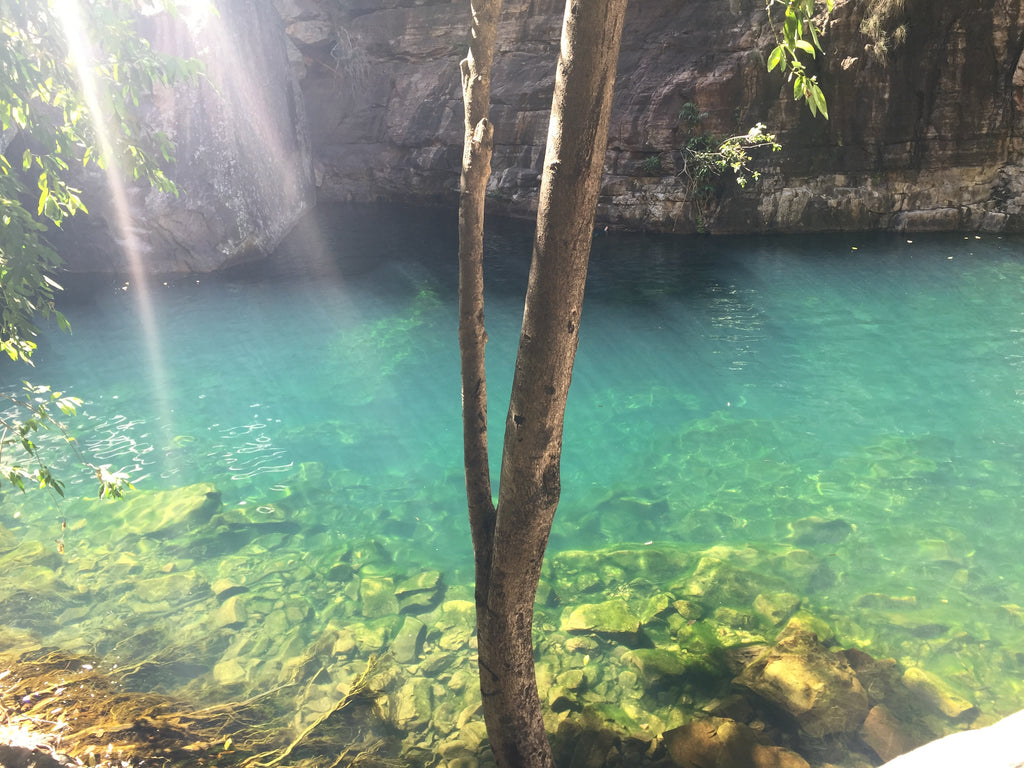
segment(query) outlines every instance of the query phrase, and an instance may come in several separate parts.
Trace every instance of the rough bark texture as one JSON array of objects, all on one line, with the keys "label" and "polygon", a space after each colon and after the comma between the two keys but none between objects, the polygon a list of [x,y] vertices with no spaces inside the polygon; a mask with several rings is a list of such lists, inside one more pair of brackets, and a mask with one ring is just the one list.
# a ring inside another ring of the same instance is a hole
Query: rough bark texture
[{"label": "rough bark texture", "polygon": [[461,63],[465,119],[463,167],[460,184],[459,229],[459,339],[462,382],[464,450],[468,507],[476,557],[476,582],[485,586],[490,567],[490,551],[495,511],[491,493],[487,428],[487,394],[485,364],[486,331],[484,321],[483,245],[485,192],[489,177],[493,137],[493,129],[489,121],[491,67],[501,0],[475,0],[471,7],[471,42],[468,56]]},{"label": "rough bark texture", "polygon": [[[778,133],[786,149],[763,157],[764,182],[744,190],[724,182],[711,231],[781,231],[850,228],[932,229],[957,227],[1020,230],[1024,221],[1024,171],[1020,138],[1024,103],[1024,68],[1018,67],[1024,45],[1024,6],[1020,0],[906,0],[902,3],[838,0],[826,37],[827,56],[819,75],[829,101],[831,121],[813,120],[803,104],[794,104],[783,78],[765,72],[765,57],[772,44],[761,0],[648,0],[631,6],[626,19],[598,218],[626,226],[692,232],[695,214],[675,173],[690,127],[678,114],[688,101],[709,114],[699,129],[729,136],[761,120]],[[361,0],[332,5],[320,0],[279,0],[295,47],[294,62],[303,75],[322,199],[407,199],[454,202],[463,137],[460,96],[453,73],[465,49],[466,3],[443,0]],[[556,0],[505,0],[490,115],[496,131],[489,205],[524,214],[536,210],[561,11]]]},{"label": "rough bark texture", "polygon": [[626,0],[569,0],[566,6],[534,248],[518,355],[506,424],[499,494],[488,573],[478,583],[478,645],[483,709],[493,751],[501,768],[544,768],[554,765],[542,716],[535,675],[532,637],[533,609],[545,549],[559,498],[562,426],[576,348],[595,208],[600,184],[614,77]]}]

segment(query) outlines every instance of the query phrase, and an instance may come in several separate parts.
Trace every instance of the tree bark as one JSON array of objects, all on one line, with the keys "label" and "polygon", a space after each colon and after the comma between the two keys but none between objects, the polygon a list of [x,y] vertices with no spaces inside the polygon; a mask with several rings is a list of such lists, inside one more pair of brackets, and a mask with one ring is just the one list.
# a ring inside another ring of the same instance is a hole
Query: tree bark
[{"label": "tree bark", "polygon": [[481,583],[485,589],[490,567],[491,544],[495,513],[490,481],[487,430],[487,400],[485,362],[486,332],[484,322],[483,263],[484,206],[492,151],[493,128],[489,120],[491,70],[501,0],[474,0],[471,4],[471,30],[469,54],[460,64],[465,112],[465,138],[460,190],[459,227],[459,337],[462,382],[464,458],[469,516],[474,548],[478,610],[481,603]]},{"label": "tree bark", "polygon": [[541,189],[537,229],[509,410],[507,415],[498,502],[491,536],[488,573],[477,581],[478,648],[483,709],[492,748],[500,768],[549,768],[554,765],[543,719],[535,676],[532,635],[533,607],[546,545],[560,495],[560,461],[564,414],[576,349],[596,204],[603,170],[611,102],[626,0],[567,0]]}]

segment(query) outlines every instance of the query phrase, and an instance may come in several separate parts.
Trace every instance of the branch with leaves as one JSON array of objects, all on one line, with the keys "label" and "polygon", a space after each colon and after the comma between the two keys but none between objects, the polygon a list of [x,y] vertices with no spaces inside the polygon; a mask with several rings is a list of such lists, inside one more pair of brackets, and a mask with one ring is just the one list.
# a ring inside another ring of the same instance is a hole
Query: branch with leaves
[{"label": "branch with leaves", "polygon": [[760,180],[760,172],[750,166],[753,159],[751,152],[765,147],[777,152],[783,148],[774,134],[768,133],[765,125],[759,122],[746,133],[724,139],[702,130],[702,121],[708,114],[700,111],[696,104],[687,101],[680,111],[679,118],[687,127],[687,142],[680,151],[682,163],[677,176],[686,179],[686,196],[696,209],[696,225],[699,232],[706,231],[716,195],[716,182],[723,173],[731,170],[739,187],[744,188],[752,181]]},{"label": "branch with leaves", "polygon": [[[62,330],[69,330],[68,320],[54,307],[55,296],[61,289],[55,275],[63,262],[45,238],[48,226],[60,227],[71,216],[87,211],[74,181],[73,166],[117,169],[125,177],[171,195],[179,192],[163,168],[172,160],[173,145],[165,135],[149,128],[141,118],[140,102],[156,85],[197,78],[202,72],[201,62],[158,54],[136,28],[143,12],[151,13],[154,6],[135,0],[93,0],[84,3],[65,0],[0,0],[0,350],[12,360],[30,364],[41,320],[53,318]],[[3,394],[16,407],[0,420],[0,475],[20,490],[34,484],[63,494],[63,484],[54,477],[32,438],[40,429],[56,429],[74,446],[64,426],[55,419],[48,405],[68,415],[79,402],[27,384],[28,398]],[[130,485],[121,473],[87,464],[100,480],[100,496],[119,496]],[[171,0],[157,4],[173,14]]]},{"label": "branch with leaves", "polygon": [[[6,479],[14,488],[24,491],[29,487],[48,488],[60,496],[64,496],[64,482],[53,474],[51,467],[45,460],[35,439],[41,432],[53,430],[60,434],[64,442],[74,450],[80,463],[91,470],[100,483],[98,495],[102,498],[121,498],[124,492],[133,488],[126,473],[111,470],[109,465],[98,466],[87,461],[78,449],[77,443],[65,424],[57,418],[54,408],[66,417],[74,417],[82,402],[79,398],[68,396],[47,386],[37,386],[23,381],[24,397],[3,393],[0,398],[8,400],[12,407],[0,414],[0,478]],[[11,453],[15,453],[15,459],[9,460]]]},{"label": "branch with leaves", "polygon": [[[777,44],[769,55],[767,66],[769,72],[777,68],[788,73],[788,78],[793,84],[794,100],[805,99],[813,116],[821,115],[828,120],[827,102],[815,76],[809,74],[801,55],[809,55],[813,60],[819,52],[824,52],[821,43],[822,29],[815,20],[819,0],[766,0],[766,9],[770,15],[777,6],[784,6],[784,16],[782,26],[772,25]],[[833,10],[834,0],[823,0],[825,18]]]}]

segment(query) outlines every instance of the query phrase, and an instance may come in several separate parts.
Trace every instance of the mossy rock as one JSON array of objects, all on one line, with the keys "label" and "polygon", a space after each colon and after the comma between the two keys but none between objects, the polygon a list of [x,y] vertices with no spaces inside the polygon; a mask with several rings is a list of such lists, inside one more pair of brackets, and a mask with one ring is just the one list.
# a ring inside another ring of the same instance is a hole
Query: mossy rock
[{"label": "mossy rock", "polygon": [[599,603],[582,604],[564,611],[561,618],[561,630],[576,633],[589,633],[617,638],[637,636],[640,628],[640,619],[622,599],[613,599]]},{"label": "mossy rock", "polygon": [[837,518],[831,519],[825,519],[815,516],[809,516],[789,523],[790,537],[795,545],[802,547],[813,547],[824,548],[835,547],[841,543],[855,530],[855,526],[845,520]]},{"label": "mossy rock", "polygon": [[868,695],[846,657],[831,652],[821,644],[815,633],[795,625],[784,632],[773,647],[745,668],[734,681],[794,718],[805,733],[814,738],[857,731],[869,712]]},{"label": "mossy rock", "polygon": [[637,668],[647,686],[656,685],[666,679],[679,678],[685,674],[687,667],[680,653],[666,649],[656,648],[641,648],[628,651],[623,657],[624,661],[633,665]]},{"label": "mossy rock", "polygon": [[378,618],[399,613],[399,603],[394,594],[394,584],[392,578],[363,578],[360,582],[359,595],[362,615],[367,618]]},{"label": "mossy rock", "polygon": [[[102,517],[97,513],[96,518],[120,522],[126,533],[152,535],[163,538],[184,534],[198,525],[206,525],[221,508],[221,495],[211,483],[201,483],[165,491],[136,491],[117,505],[102,505]],[[94,502],[95,507],[103,502]]]}]

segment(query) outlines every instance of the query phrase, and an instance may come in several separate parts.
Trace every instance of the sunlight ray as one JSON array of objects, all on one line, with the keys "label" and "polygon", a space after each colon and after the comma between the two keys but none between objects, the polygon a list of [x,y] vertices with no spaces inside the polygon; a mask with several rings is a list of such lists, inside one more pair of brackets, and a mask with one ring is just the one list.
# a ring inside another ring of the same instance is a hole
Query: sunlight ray
[{"label": "sunlight ray", "polygon": [[152,297],[147,280],[147,271],[143,262],[143,248],[135,222],[125,176],[119,162],[110,123],[112,118],[111,95],[104,91],[95,73],[95,58],[87,24],[79,0],[53,0],[68,47],[69,59],[80,85],[103,160],[103,166],[113,210],[116,242],[124,253],[130,270],[130,280],[124,285],[136,302],[147,349],[147,370],[155,400],[156,411],[165,429],[174,435],[168,380],[160,333],[154,311]]}]

